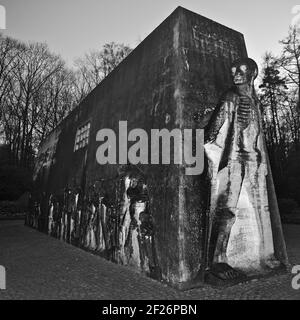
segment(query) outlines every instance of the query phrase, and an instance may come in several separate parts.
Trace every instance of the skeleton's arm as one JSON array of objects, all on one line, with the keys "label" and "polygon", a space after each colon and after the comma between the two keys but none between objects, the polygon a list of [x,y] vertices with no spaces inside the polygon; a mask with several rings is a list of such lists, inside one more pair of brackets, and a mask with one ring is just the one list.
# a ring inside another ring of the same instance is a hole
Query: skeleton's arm
[{"label": "skeleton's arm", "polygon": [[208,124],[206,128],[205,129],[205,144],[208,143],[215,143],[216,145],[216,139],[218,134],[226,119],[227,114],[226,107],[226,102],[224,102],[216,107]]}]

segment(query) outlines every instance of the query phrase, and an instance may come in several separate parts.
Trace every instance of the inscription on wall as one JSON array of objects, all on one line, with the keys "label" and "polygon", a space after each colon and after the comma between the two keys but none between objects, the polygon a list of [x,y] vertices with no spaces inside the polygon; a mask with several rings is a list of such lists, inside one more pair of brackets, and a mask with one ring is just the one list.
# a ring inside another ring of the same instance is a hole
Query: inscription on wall
[{"label": "inscription on wall", "polygon": [[195,42],[197,49],[200,49],[201,53],[211,56],[217,57],[222,56],[222,57],[231,58],[231,60],[236,60],[239,56],[239,51],[232,40],[228,37],[220,38],[220,34],[218,34],[202,26],[198,25],[194,25],[192,28],[193,34],[193,38]]}]

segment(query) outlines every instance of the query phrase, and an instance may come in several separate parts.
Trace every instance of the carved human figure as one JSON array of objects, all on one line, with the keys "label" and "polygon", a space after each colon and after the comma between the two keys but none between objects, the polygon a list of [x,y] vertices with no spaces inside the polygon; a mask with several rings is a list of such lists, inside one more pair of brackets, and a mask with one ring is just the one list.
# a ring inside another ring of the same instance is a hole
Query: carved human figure
[{"label": "carved human figure", "polygon": [[54,224],[53,213],[54,206],[53,203],[53,195],[50,195],[49,200],[48,206],[49,210],[48,221],[48,234],[51,235],[52,235],[53,231]]},{"label": "carved human figure", "polygon": [[[259,104],[254,87],[254,80],[257,76],[258,70],[256,63],[251,58],[246,58],[234,62],[231,69],[234,86],[223,96],[213,115],[206,130],[205,147],[205,152],[208,162],[208,174],[210,182],[210,219],[208,237],[208,257],[209,269],[211,273],[223,280],[233,279],[244,275],[239,270],[251,263],[257,267],[265,265],[273,266],[272,261],[274,261],[273,255],[274,251],[266,182],[266,176],[268,172],[266,149],[264,143]],[[247,236],[248,226],[242,226],[236,233],[237,239],[233,247],[228,247],[232,229],[237,219],[238,212],[243,217],[244,221],[250,221],[250,227],[252,234],[252,240],[247,242],[240,240]],[[248,247],[252,250],[253,256],[240,258]],[[228,253],[233,257],[229,264]]]},{"label": "carved human figure", "polygon": [[136,173],[129,173],[124,178],[124,184],[125,188],[123,196],[122,212],[121,217],[121,227],[119,235],[120,253],[120,258],[124,264],[134,265],[146,273],[153,277],[160,278],[160,270],[157,262],[154,238],[153,222],[150,209],[148,191],[145,179],[140,175]]}]

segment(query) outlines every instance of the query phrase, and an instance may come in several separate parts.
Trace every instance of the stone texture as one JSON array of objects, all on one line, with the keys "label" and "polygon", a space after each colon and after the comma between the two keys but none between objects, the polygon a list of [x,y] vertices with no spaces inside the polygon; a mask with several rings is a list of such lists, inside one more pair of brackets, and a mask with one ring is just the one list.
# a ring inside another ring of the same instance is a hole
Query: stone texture
[{"label": "stone texture", "polygon": [[[291,273],[266,278],[225,288],[214,288],[206,286],[182,292],[140,274],[127,267],[114,264],[98,256],[94,255],[32,229],[24,226],[22,221],[0,221],[0,264],[6,267],[7,277],[7,290],[0,290],[0,300],[17,299],[91,299],[106,300],[114,299],[139,300],[167,300],[171,299],[186,300],[225,299],[300,299],[300,290],[294,290],[291,285],[292,275]],[[300,265],[300,225],[284,225],[284,232],[287,242],[288,253],[292,265]]]},{"label": "stone texture", "polygon": [[[134,128],[142,128],[149,133],[151,129],[197,128],[203,126],[210,111],[214,109],[222,93],[231,85],[230,66],[235,59],[247,56],[243,35],[204,17],[179,7],[158,27],[111,73],[83,101],[50,135],[41,147],[36,169],[36,192],[33,197],[32,210],[27,220],[28,224],[83,248],[95,251],[108,259],[120,263],[131,264],[141,271],[157,279],[161,278],[175,285],[179,285],[194,278],[202,266],[205,222],[206,184],[200,176],[185,176],[185,165],[99,165],[96,160],[96,152],[99,145],[95,138],[99,129],[109,128],[118,133],[119,121],[128,121],[128,131]],[[129,201],[125,181],[134,177],[147,187],[147,199]],[[89,122],[90,130],[89,145],[74,152],[76,130]],[[145,203],[145,213],[134,211],[138,202]],[[131,227],[133,231],[130,235],[129,244],[126,251],[124,239]],[[109,248],[94,241],[105,243],[104,236],[109,237]],[[55,221],[54,232],[48,230],[53,223],[52,217]],[[143,239],[138,245],[136,239]],[[106,218],[101,222],[104,212]]]}]

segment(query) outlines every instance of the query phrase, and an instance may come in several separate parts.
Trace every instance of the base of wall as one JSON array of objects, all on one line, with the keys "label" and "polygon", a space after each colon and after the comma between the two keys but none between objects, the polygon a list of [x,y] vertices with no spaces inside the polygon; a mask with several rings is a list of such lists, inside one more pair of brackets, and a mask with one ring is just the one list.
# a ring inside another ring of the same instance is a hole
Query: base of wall
[{"label": "base of wall", "polygon": [[211,287],[220,288],[224,288],[245,283],[254,282],[258,281],[261,279],[265,279],[289,273],[290,267],[288,264],[287,266],[282,264],[277,268],[265,272],[267,273],[253,275],[251,276],[246,276],[242,278],[234,280],[229,280],[225,281],[211,275],[206,275],[200,274],[194,279],[190,281],[186,282],[182,282],[177,284],[171,285],[173,287],[179,290],[184,291],[199,288]]}]

